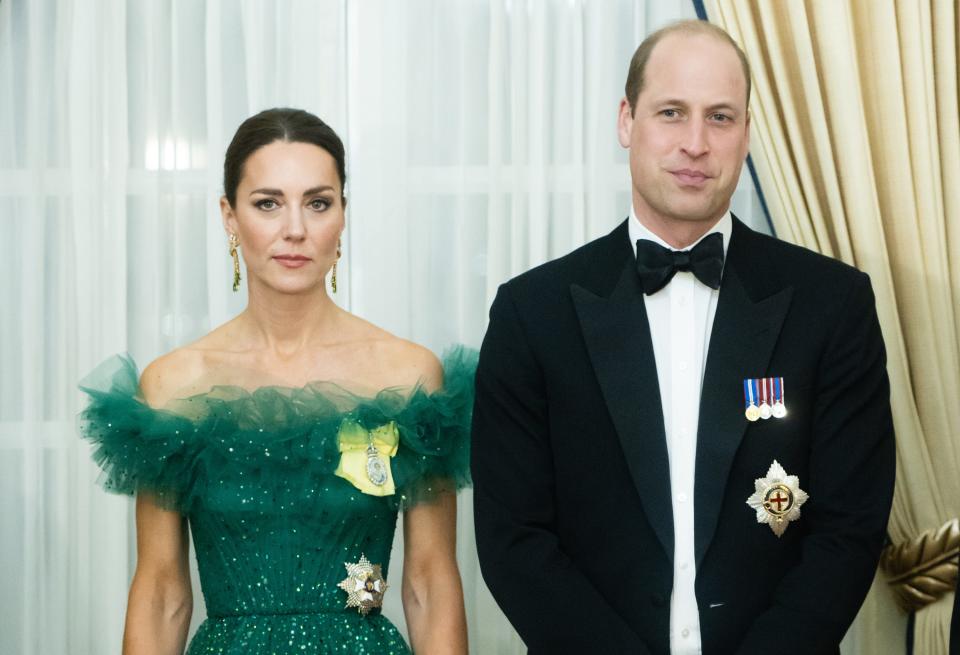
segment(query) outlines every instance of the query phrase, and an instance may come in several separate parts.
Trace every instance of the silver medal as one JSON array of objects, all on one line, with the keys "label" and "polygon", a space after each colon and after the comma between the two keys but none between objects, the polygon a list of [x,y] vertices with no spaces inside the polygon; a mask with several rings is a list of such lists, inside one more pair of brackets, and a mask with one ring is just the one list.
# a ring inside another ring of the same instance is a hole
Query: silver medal
[{"label": "silver medal", "polygon": [[371,443],[366,450],[367,456],[366,471],[369,481],[376,486],[383,486],[388,480],[386,465],[375,446]]}]

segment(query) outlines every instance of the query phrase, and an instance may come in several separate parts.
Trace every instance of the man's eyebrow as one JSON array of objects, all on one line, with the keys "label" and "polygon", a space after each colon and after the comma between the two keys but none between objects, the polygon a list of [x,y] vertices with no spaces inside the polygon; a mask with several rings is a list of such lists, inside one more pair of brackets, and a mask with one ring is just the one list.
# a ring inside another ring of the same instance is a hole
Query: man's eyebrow
[{"label": "man's eyebrow", "polygon": [[737,114],[741,113],[738,107],[730,103],[725,102],[721,102],[707,107],[707,111],[725,110],[731,113]]},{"label": "man's eyebrow", "polygon": [[[723,101],[707,106],[706,110],[709,111],[725,110],[729,112],[737,114],[742,113],[735,104],[726,101]],[[678,98],[665,98],[655,103],[657,106],[672,105],[686,108],[690,106],[689,102]]]},{"label": "man's eyebrow", "polygon": [[677,98],[665,98],[654,103],[659,106],[662,105],[677,105],[686,107],[689,104],[685,101]]}]

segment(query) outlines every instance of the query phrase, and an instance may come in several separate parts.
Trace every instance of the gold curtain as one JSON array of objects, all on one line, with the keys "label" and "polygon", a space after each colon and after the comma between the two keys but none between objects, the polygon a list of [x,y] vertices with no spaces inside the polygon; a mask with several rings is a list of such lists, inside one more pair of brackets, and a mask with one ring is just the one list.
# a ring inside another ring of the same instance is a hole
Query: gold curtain
[{"label": "gold curtain", "polygon": [[[893,543],[904,546],[929,530],[939,530],[960,513],[960,171],[960,107],[958,103],[958,0],[705,0],[709,20],[725,28],[745,49],[753,67],[752,154],[778,236],[857,266],[871,276],[887,348],[898,456],[897,486],[889,528]],[[889,581],[881,573],[846,642],[845,651],[866,655],[904,652],[905,615],[895,608]],[[953,593],[947,593],[916,613],[914,652],[918,655],[946,654]],[[943,569],[955,576],[955,558]],[[929,534],[917,553],[935,541]]]}]

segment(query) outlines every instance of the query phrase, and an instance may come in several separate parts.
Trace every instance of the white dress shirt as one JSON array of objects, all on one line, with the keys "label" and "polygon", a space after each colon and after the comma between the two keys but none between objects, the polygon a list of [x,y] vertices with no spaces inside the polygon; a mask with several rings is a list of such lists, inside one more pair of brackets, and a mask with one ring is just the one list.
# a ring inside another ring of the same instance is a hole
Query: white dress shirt
[{"label": "white dress shirt", "polygon": [[[694,511],[693,503],[696,447],[701,391],[707,354],[719,293],[697,280],[691,272],[678,272],[662,290],[644,297],[656,364],[669,460],[674,532],[674,557],[673,586],[670,608],[670,655],[699,655],[701,651],[700,623],[695,588]],[[631,207],[628,232],[633,252],[638,239],[648,239],[668,248],[676,250],[641,224]],[[703,237],[718,231],[723,236],[723,247],[726,254],[732,229],[732,220],[729,211]]]}]

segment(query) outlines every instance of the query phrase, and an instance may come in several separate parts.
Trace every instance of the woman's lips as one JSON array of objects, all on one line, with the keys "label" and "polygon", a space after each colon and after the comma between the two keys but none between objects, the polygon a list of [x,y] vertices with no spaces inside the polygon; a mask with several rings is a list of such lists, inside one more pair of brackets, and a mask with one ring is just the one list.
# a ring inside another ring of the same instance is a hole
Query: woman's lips
[{"label": "woman's lips", "polygon": [[298,268],[303,266],[310,262],[310,258],[300,255],[279,255],[272,257],[281,265],[288,268]]}]

